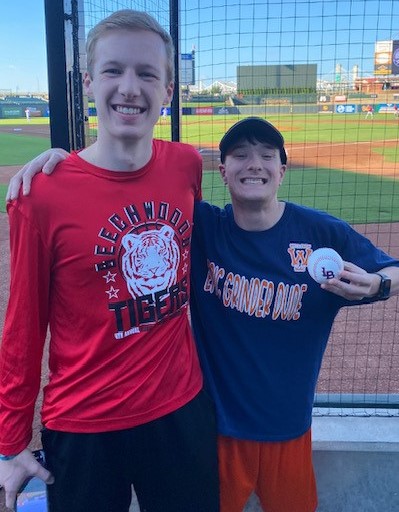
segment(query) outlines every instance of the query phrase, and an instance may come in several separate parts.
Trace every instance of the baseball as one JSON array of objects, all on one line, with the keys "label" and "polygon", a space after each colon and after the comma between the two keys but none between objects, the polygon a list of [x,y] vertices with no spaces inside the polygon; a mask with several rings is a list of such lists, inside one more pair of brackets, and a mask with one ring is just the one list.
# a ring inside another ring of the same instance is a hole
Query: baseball
[{"label": "baseball", "polygon": [[307,269],[311,277],[318,283],[322,283],[335,277],[339,277],[340,273],[343,271],[344,267],[343,261],[341,257],[334,249],[328,248],[320,248],[312,252],[308,259]]}]

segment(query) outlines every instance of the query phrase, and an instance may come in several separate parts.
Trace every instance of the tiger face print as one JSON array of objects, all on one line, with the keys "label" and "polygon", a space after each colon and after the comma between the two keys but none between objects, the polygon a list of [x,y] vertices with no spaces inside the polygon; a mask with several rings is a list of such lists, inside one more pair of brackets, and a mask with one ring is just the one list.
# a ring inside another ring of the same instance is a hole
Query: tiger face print
[{"label": "tiger face print", "polygon": [[180,255],[178,246],[174,239],[174,233],[173,229],[167,226],[163,226],[160,230],[152,230],[136,234],[129,233],[123,237],[122,242],[125,252],[122,257],[122,271],[127,284],[128,289],[132,297],[136,298],[143,295],[151,294],[166,289],[177,282],[177,271],[180,260]]}]

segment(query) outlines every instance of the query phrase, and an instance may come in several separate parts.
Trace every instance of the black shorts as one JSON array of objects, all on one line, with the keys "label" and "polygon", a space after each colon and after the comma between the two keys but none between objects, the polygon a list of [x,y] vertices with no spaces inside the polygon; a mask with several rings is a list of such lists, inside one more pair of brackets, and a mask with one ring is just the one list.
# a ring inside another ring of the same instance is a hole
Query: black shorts
[{"label": "black shorts", "polygon": [[219,486],[217,460],[217,438],[213,404],[207,394],[202,392],[190,402],[176,411],[154,421],[128,430],[91,434],[67,433],[45,429],[41,434],[48,467],[55,477],[55,483],[48,487],[49,512],[128,512],[131,501],[131,486],[133,485],[142,512],[219,512]]}]

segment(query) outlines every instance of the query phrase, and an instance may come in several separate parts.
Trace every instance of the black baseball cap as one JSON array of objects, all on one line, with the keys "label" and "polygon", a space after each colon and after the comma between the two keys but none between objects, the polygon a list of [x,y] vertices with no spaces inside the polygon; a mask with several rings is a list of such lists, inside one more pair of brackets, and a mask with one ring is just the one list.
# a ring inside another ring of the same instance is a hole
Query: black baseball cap
[{"label": "black baseball cap", "polygon": [[219,145],[221,162],[224,163],[227,151],[242,138],[257,139],[268,142],[279,149],[282,164],[287,164],[287,155],[284,146],[284,139],[280,131],[267,121],[258,117],[248,117],[234,124],[225,134],[221,140]]}]

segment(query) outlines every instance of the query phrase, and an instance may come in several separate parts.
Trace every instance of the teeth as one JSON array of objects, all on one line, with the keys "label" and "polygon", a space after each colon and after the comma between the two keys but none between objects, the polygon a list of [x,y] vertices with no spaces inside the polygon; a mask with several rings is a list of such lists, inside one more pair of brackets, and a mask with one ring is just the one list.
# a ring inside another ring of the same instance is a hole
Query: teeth
[{"label": "teeth", "polygon": [[115,108],[115,110],[119,113],[130,115],[138,114],[140,113],[140,109],[139,108],[127,107],[117,105]]},{"label": "teeth", "polygon": [[265,180],[261,178],[244,178],[242,181],[242,183],[253,184],[261,184],[265,183]]}]

